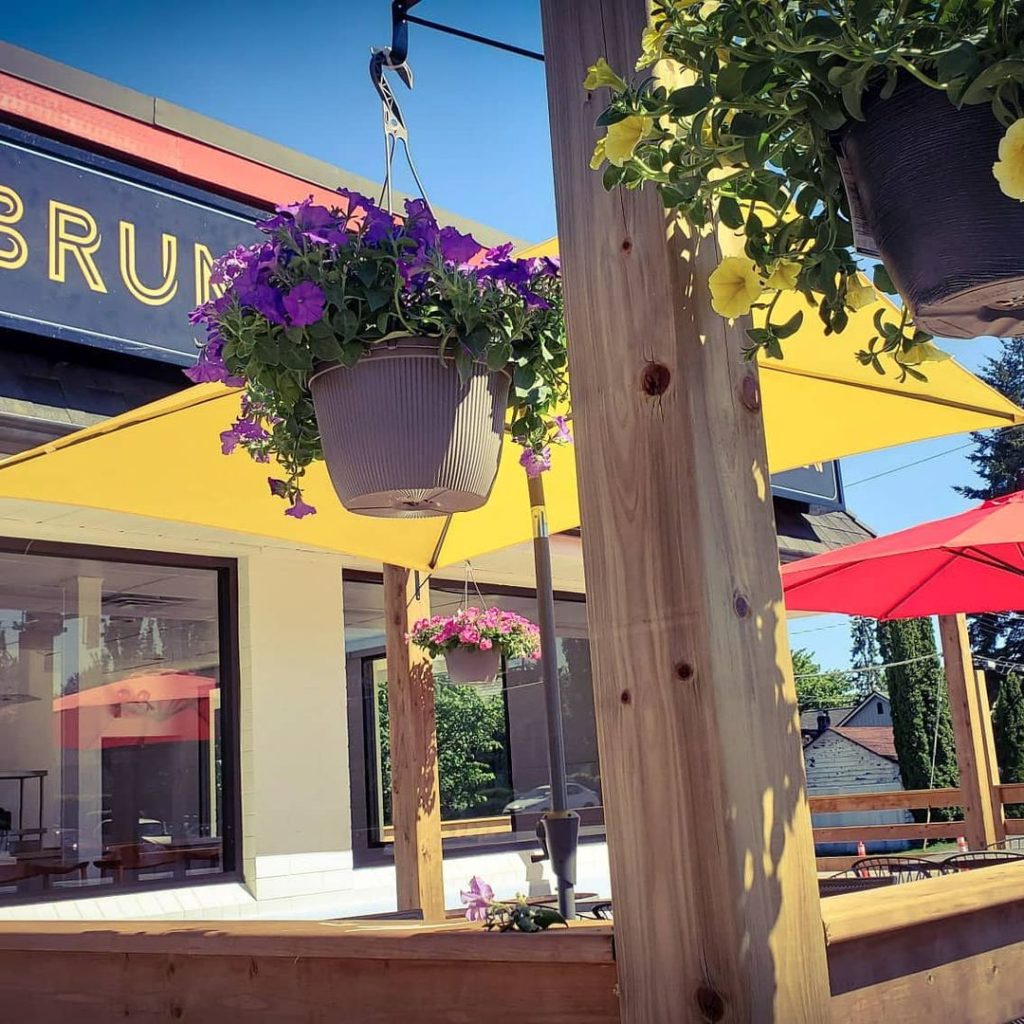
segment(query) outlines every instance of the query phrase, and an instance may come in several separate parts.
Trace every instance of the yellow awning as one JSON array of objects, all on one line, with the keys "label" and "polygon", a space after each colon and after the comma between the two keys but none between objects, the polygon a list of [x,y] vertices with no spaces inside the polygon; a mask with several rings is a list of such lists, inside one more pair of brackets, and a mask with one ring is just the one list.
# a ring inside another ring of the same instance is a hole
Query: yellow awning
[{"label": "yellow awning", "polygon": [[[454,564],[530,539],[532,528],[525,476],[518,463],[519,447],[506,444],[492,497],[484,508],[445,519],[385,520],[352,515],[340,507],[322,464],[311,468],[304,488],[306,498],[320,513],[299,521],[283,515],[284,503],[269,494],[266,479],[275,467],[256,465],[242,451],[226,457],[220,453],[218,436],[237,416],[238,392],[216,383],[194,387],[0,463],[0,498],[40,501],[126,513],[239,532],[425,570]],[[873,331],[871,307],[852,316],[851,328],[839,338],[824,337],[811,310],[799,335],[787,340],[785,361],[762,361],[761,376],[770,470],[774,472],[916,440],[1024,422],[1024,412],[953,361],[927,365],[928,382],[898,382],[859,365],[852,355]],[[555,447],[552,471],[544,476],[552,533],[580,525],[572,446]]]}]

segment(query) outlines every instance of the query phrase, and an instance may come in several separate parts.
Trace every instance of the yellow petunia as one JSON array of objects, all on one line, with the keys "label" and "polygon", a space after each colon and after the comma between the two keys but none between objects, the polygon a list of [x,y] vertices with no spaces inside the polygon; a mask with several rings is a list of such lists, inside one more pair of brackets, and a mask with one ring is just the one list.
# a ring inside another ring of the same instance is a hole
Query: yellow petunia
[{"label": "yellow petunia", "polygon": [[583,84],[585,89],[590,90],[606,87],[619,92],[626,90],[627,86],[625,81],[614,72],[604,57],[600,57],[595,63],[588,68],[588,73]]},{"label": "yellow petunia", "polygon": [[852,280],[846,290],[846,304],[851,310],[856,311],[868,306],[876,300],[877,294],[871,285]]},{"label": "yellow petunia", "polygon": [[951,354],[939,348],[932,341],[924,341],[915,345],[906,352],[899,353],[894,357],[897,363],[903,365],[916,366],[929,362],[941,362],[951,359]]},{"label": "yellow petunia", "polygon": [[590,162],[591,169],[598,170],[606,159],[605,150],[605,137],[602,137],[597,140]]},{"label": "yellow petunia", "polygon": [[660,30],[648,27],[643,30],[641,37],[641,44],[642,52],[636,63],[636,69],[641,70],[654,64],[662,58],[664,44],[667,32],[667,26],[663,26]]},{"label": "yellow petunia", "polygon": [[652,133],[654,122],[652,118],[639,115],[631,115],[609,126],[604,141],[604,156],[612,164],[620,168],[631,158],[638,144]]},{"label": "yellow petunia", "polygon": [[709,285],[713,310],[720,315],[729,319],[734,319],[749,313],[753,304],[762,294],[764,283],[755,265],[748,259],[741,257],[726,257],[709,277]]},{"label": "yellow petunia", "polygon": [[993,173],[1002,192],[1009,197],[1024,202],[1024,117],[1014,122],[1007,130],[998,147],[998,160],[993,166]]},{"label": "yellow petunia", "polygon": [[799,262],[782,260],[775,267],[772,273],[765,283],[766,287],[781,290],[795,290],[801,267]]}]

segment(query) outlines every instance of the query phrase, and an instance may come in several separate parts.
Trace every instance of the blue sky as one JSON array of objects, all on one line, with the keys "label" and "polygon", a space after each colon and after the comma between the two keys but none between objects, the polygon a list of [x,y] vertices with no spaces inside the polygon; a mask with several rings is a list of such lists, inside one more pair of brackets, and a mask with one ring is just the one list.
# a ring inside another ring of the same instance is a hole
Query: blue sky
[{"label": "blue sky", "polygon": [[[264,0],[222,0],[214,6],[198,0],[176,0],[172,5],[128,3],[123,0],[54,0],[12,6],[5,13],[1,35],[8,41],[136,89],[159,96],[377,180],[382,174],[381,112],[367,72],[370,48],[390,42],[389,0],[302,0],[290,5]],[[412,26],[410,53],[416,88],[410,93],[396,85],[421,176],[433,203],[500,228],[519,239],[540,240],[556,233],[543,68],[542,64]],[[964,509],[968,504],[951,489],[973,478],[963,450],[946,453],[968,440],[957,436],[843,460],[849,507],[876,531],[887,532]],[[542,49],[538,0],[423,0],[415,13],[536,50]],[[792,643],[810,648],[828,668],[848,665],[848,633],[845,620],[830,616],[793,622]],[[962,363],[973,370],[998,349],[997,341],[947,342]]]}]

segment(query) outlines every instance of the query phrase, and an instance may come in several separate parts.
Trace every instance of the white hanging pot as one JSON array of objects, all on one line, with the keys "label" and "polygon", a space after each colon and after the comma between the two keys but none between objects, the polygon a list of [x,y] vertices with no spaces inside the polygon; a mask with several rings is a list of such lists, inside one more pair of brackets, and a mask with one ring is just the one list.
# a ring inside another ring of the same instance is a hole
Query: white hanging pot
[{"label": "white hanging pot", "polygon": [[488,650],[460,645],[455,648],[445,651],[445,659],[450,682],[459,685],[491,685],[499,678],[501,666],[501,652],[496,646]]}]

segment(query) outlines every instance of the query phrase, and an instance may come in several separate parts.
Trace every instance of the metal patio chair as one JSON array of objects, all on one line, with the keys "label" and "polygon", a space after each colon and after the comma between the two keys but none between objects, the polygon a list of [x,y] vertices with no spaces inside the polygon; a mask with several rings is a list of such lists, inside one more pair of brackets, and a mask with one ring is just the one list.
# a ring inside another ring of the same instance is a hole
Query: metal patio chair
[{"label": "metal patio chair", "polygon": [[848,871],[862,878],[892,877],[894,884],[901,884],[926,879],[943,873],[943,863],[914,856],[898,856],[870,855],[859,859],[852,864]]},{"label": "metal patio chair", "polygon": [[973,870],[1001,864],[1024,861],[1024,853],[1007,849],[997,849],[987,848],[983,850],[952,854],[941,862],[945,873],[953,873],[959,871]]},{"label": "metal patio chair", "polygon": [[896,876],[883,874],[864,876],[859,875],[850,870],[846,870],[830,877],[818,879],[819,897],[824,898],[831,896],[886,887],[896,883]]}]

